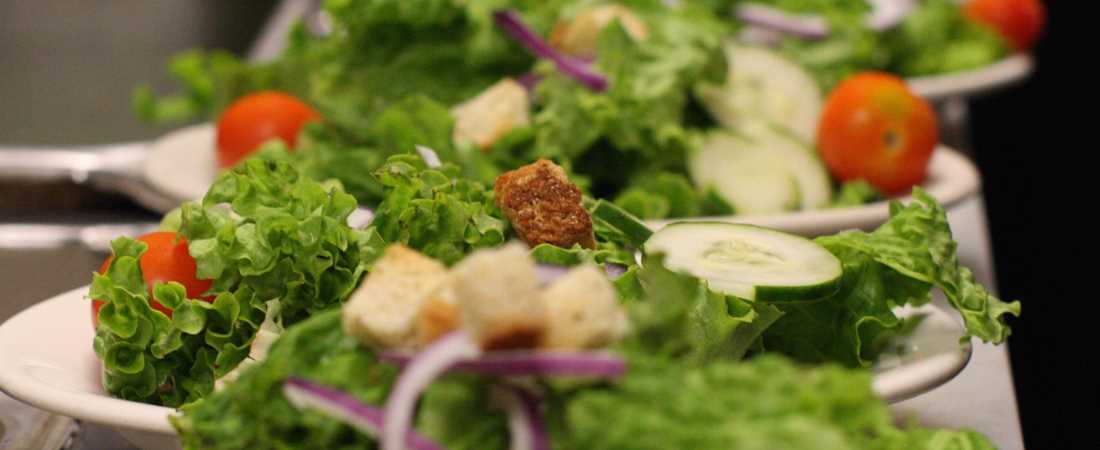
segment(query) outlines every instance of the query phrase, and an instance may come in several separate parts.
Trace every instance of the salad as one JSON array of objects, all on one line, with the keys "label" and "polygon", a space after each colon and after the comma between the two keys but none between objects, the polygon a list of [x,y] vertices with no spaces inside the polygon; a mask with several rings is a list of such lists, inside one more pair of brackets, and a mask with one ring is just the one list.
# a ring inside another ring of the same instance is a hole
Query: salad
[{"label": "salad", "polygon": [[1026,51],[1034,45],[1044,24],[1044,10],[1039,0],[844,0],[728,0],[705,2],[717,13],[743,26],[739,32],[739,39],[774,46],[782,53],[807,68],[821,86],[828,88],[855,73],[866,70],[881,70],[907,77],[943,74],[980,68],[992,64],[1015,51]]},{"label": "salad", "polygon": [[[813,73],[781,49],[726,42],[740,25],[722,19],[704,4],[687,3],[672,7],[658,0],[604,2],[559,0],[550,2],[504,1],[439,2],[427,1],[331,1],[324,4],[334,29],[323,36],[297,26],[282,57],[267,63],[248,63],[221,52],[189,52],[174,59],[170,70],[184,82],[183,94],[158,98],[144,88],[134,98],[139,113],[152,120],[212,119],[218,123],[217,149],[223,170],[247,155],[264,149],[291,150],[288,157],[304,175],[319,181],[336,180],[365,207],[382,203],[387,188],[372,175],[392,155],[412,152],[418,144],[432,148],[441,160],[457,165],[463,177],[490,186],[500,174],[544,158],[560,165],[586,196],[606,199],[642,219],[763,214],[852,206],[907,192],[923,179],[939,134],[929,107],[899,80],[861,74],[847,78],[826,96]],[[862,130],[843,117],[871,113],[874,126]],[[855,160],[877,160],[875,164],[851,163]]]},{"label": "salad", "polygon": [[991,448],[977,433],[896,426],[886,406],[871,393],[867,369],[890,341],[919,323],[896,316],[894,307],[929,303],[933,287],[941,290],[965,322],[966,336],[1002,343],[1010,332],[1004,316],[1019,314],[1019,302],[1005,303],[989,294],[958,261],[943,208],[917,188],[909,205],[893,204],[891,219],[873,232],[849,231],[812,240],[764,228],[726,223],[679,223],[654,231],[613,203],[584,196],[562,167],[544,159],[502,174],[491,187],[462,176],[461,168],[428,152],[392,155],[373,175],[385,192],[366,228],[346,225],[357,203],[338,183],[320,183],[300,172],[284,150],[268,149],[225,172],[201,201],[187,203],[163,221],[169,239],[121,238],[90,289],[96,323],[95,352],[103,360],[105,389],[119,398],[181,408],[183,415],[172,420],[186,448],[551,448],[704,448],[774,448]]}]

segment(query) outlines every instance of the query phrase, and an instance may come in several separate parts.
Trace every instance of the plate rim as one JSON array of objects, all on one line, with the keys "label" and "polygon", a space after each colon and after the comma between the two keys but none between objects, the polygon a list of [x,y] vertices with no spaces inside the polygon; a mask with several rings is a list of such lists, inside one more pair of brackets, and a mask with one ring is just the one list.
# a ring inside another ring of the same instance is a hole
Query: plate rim
[{"label": "plate rim", "polygon": [[[67,391],[36,380],[13,367],[17,363],[15,355],[8,355],[13,350],[5,345],[0,345],[0,391],[22,402],[44,410],[67,416],[116,427],[163,433],[176,433],[167,419],[176,409],[130,401],[84,392]],[[0,344],[4,343],[13,328],[25,321],[31,321],[40,315],[56,319],[56,316],[46,316],[45,312],[53,312],[54,307],[76,311],[72,306],[78,302],[84,302],[90,286],[86,285],[65,292],[37,303],[19,312],[0,325]],[[73,401],[74,397],[82,399],[87,398],[91,402]],[[92,342],[88,342],[87,350],[91,351]],[[92,326],[88,320],[87,327]],[[74,354],[74,359],[80,356]]]},{"label": "plate rim", "polygon": [[[12,350],[4,344],[11,331],[27,322],[32,323],[54,309],[77,311],[72,305],[84,301],[88,286],[81,286],[37,303],[13,316],[0,325],[0,391],[20,401],[44,410],[117,428],[172,435],[177,434],[167,418],[178,413],[177,409],[124,400],[86,392],[67,391],[37,380],[15,366],[16,358],[8,354]],[[951,380],[965,369],[972,355],[973,346],[968,343],[959,347],[959,351],[937,354],[919,364],[895,367],[872,375],[872,390],[888,403],[895,403],[934,389]],[[917,312],[929,311],[961,328],[961,324],[940,306],[930,303],[912,309]],[[921,375],[912,372],[933,372],[935,376],[924,376],[924,382],[916,383],[905,381]],[[65,320],[55,322],[61,325],[68,325]],[[47,317],[56,321],[57,315]],[[85,401],[74,401],[74,396]],[[91,351],[90,341],[86,350]],[[931,369],[925,366],[936,364]]]},{"label": "plate rim", "polygon": [[[738,215],[676,218],[644,221],[651,227],[657,229],[674,222],[689,221],[720,221],[753,224],[801,234],[820,234],[837,232],[847,228],[862,229],[879,225],[889,219],[889,205],[891,200],[899,200],[906,203],[912,200],[911,195],[898,198],[892,198],[854,207],[809,210],[772,214]],[[981,180],[979,171],[970,159],[957,150],[945,145],[939,145],[934,151],[929,165],[926,186],[921,186],[946,209],[958,204],[981,189]]]},{"label": "plate rim", "polygon": [[939,101],[953,98],[974,96],[986,93],[1024,81],[1034,72],[1035,64],[1034,57],[1029,53],[1014,53],[991,64],[969,70],[907,78],[906,82],[917,95],[932,101]]}]

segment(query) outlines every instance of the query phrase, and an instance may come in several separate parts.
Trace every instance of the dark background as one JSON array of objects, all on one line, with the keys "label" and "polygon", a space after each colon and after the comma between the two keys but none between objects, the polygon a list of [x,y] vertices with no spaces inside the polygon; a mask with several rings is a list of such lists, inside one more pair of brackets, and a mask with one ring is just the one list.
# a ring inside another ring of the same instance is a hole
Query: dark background
[{"label": "dark background", "polygon": [[1014,322],[1009,345],[1026,449],[1099,448],[1093,437],[1087,445],[1082,437],[1095,432],[1094,408],[1099,405],[1095,342],[1100,323],[1090,314],[1098,297],[1093,286],[1100,278],[1092,242],[1096,241],[1093,194],[1097,193],[1094,149],[1100,127],[1095,112],[1095,78],[1083,74],[1094,71],[1096,37],[1080,37],[1096,24],[1079,26],[1075,17],[1090,14],[1082,7],[1091,2],[1047,1],[1047,29],[1037,48],[1037,72],[1024,84],[991,97],[972,100],[970,138],[982,175],[999,289],[1002,298],[1023,300],[1023,315]]}]

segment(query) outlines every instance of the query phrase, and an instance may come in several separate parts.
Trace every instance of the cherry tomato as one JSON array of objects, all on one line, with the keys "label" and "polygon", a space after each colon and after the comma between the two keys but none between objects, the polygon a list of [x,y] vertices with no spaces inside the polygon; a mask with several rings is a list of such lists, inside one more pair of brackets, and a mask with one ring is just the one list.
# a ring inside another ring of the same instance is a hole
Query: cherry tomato
[{"label": "cherry tomato", "polygon": [[1045,24],[1045,10],[1041,0],[971,0],[965,7],[966,15],[977,22],[986,24],[993,27],[1018,51],[1027,50],[1033,46]]},{"label": "cherry tomato", "polygon": [[[140,257],[139,264],[151,298],[155,282],[175,281],[183,285],[189,298],[200,298],[209,302],[213,301],[214,297],[201,297],[212,285],[213,280],[201,280],[196,278],[196,262],[189,254],[186,241],[179,237],[173,232],[154,232],[136,238],[148,245],[147,251]],[[94,326],[98,326],[98,313],[105,301],[93,300],[92,307],[92,317]],[[150,305],[155,309],[171,317],[171,311],[153,299]],[[109,256],[99,270],[100,274],[105,274],[113,258]]]},{"label": "cherry tomato", "polygon": [[264,91],[242,97],[229,106],[220,117],[217,124],[218,165],[223,168],[231,167],[252,152],[263,143],[274,138],[281,138],[291,149],[296,145],[297,137],[302,126],[310,121],[320,119],[320,114],[304,103],[291,95],[274,91]]},{"label": "cherry tomato", "polygon": [[854,75],[844,81],[830,93],[820,118],[818,132],[818,148],[824,162],[835,177],[843,181],[863,178],[886,195],[904,192],[923,180],[932,152],[939,139],[936,117],[929,104],[909,91],[903,80],[893,75],[875,72]]}]

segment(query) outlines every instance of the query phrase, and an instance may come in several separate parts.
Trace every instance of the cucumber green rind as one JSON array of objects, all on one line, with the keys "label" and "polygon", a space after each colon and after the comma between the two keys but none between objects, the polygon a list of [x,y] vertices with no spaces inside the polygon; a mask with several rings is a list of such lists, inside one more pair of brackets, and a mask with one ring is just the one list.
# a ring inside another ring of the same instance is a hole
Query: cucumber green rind
[{"label": "cucumber green rind", "polygon": [[619,230],[630,240],[630,244],[635,246],[640,247],[646,243],[654,233],[652,230],[636,217],[614,204],[601,199],[596,201],[595,205],[592,209],[592,215],[594,219],[598,219]]},{"label": "cucumber green rind", "polygon": [[[691,221],[673,223],[657,231],[642,248],[647,253],[664,253],[669,256],[664,263],[671,269],[686,272],[707,280],[711,289],[727,295],[734,295],[748,300],[776,303],[811,302],[835,295],[841,287],[843,271],[839,259],[822,246],[811,240],[760,226],[722,222]],[[736,254],[735,260],[725,262],[705,254],[714,250],[724,242],[730,242],[730,251]],[[723,271],[737,271],[734,277],[725,276],[715,266],[729,264]]]},{"label": "cucumber green rind", "polygon": [[807,302],[818,301],[836,295],[839,291],[841,287],[841,279],[838,278],[833,280],[819,284],[810,286],[795,287],[789,286],[755,286],[755,300],[771,303],[784,303]]}]

